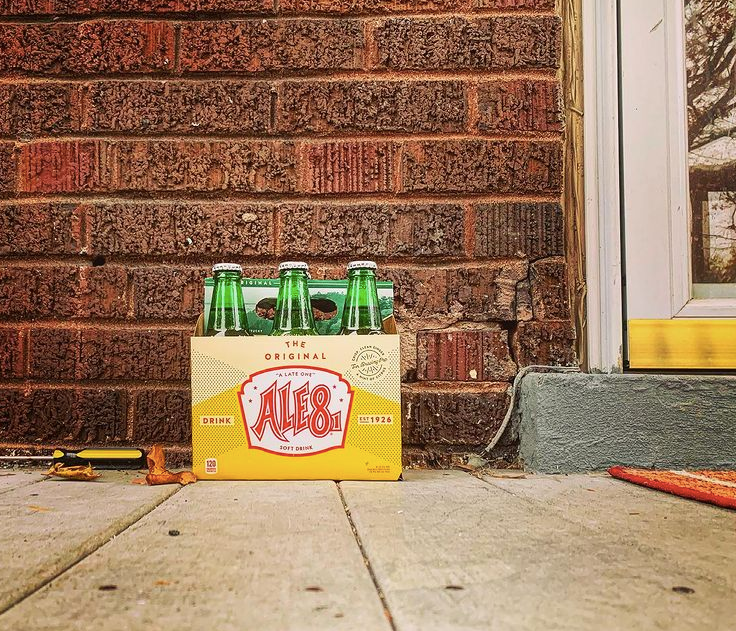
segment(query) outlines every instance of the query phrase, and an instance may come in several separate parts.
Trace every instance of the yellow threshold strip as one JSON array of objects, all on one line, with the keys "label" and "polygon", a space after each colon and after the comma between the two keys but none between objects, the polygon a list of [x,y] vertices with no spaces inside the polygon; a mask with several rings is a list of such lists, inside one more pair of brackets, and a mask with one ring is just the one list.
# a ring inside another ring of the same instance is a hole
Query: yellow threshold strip
[{"label": "yellow threshold strip", "polygon": [[628,320],[629,364],[631,369],[676,369],[727,370],[736,369],[736,319],[674,319],[670,320]]}]

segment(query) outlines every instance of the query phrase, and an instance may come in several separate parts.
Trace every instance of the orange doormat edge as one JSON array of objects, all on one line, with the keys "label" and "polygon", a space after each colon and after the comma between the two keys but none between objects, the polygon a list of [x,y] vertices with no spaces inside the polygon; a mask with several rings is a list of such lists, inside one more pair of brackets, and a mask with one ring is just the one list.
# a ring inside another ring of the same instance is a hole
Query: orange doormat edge
[{"label": "orange doormat edge", "polygon": [[[736,510],[736,488],[719,485],[717,481],[707,482],[684,476],[675,471],[639,469],[620,466],[615,466],[608,470],[609,474],[619,479],[686,498],[716,505],[722,507]],[[698,474],[708,473],[699,471]]]}]

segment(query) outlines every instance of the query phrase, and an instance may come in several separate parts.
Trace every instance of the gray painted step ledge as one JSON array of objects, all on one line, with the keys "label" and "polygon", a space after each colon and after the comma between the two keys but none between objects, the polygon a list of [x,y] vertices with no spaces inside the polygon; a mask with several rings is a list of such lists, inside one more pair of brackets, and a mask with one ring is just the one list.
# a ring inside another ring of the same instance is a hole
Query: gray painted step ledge
[{"label": "gray painted step ledge", "polygon": [[519,405],[520,454],[527,470],[544,473],[566,473],[602,470],[614,465],[665,468],[733,468],[736,464],[736,376],[695,376],[627,374],[612,375],[590,374],[545,374],[529,373],[522,383]]}]

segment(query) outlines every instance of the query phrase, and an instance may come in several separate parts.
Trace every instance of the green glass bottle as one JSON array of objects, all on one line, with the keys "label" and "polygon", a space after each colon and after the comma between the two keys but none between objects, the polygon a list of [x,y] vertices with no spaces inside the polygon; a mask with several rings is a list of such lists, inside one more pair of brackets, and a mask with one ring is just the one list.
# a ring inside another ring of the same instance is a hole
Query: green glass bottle
[{"label": "green glass bottle", "polygon": [[342,315],[340,335],[376,335],[384,333],[377,292],[375,271],[377,267],[376,263],[371,261],[353,261],[348,264],[348,285],[346,299]]},{"label": "green glass bottle", "polygon": [[205,336],[251,336],[248,326],[241,285],[242,269],[241,265],[230,263],[220,263],[213,266],[214,284],[207,328]]},{"label": "green glass bottle", "polygon": [[272,336],[293,336],[300,335],[307,336],[318,335],[315,324],[307,283],[309,276],[307,263],[299,262],[284,262],[279,265],[280,283],[275,312]]}]

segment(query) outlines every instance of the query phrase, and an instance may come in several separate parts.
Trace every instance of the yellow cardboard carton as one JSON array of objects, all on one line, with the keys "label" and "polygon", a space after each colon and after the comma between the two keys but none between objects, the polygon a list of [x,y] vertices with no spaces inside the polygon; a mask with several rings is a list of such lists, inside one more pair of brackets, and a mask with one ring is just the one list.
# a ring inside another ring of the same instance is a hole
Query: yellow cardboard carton
[{"label": "yellow cardboard carton", "polygon": [[401,474],[401,425],[399,335],[389,334],[380,336],[250,337],[195,337],[191,338],[192,390],[193,470],[200,479],[307,479],[397,480]]}]

